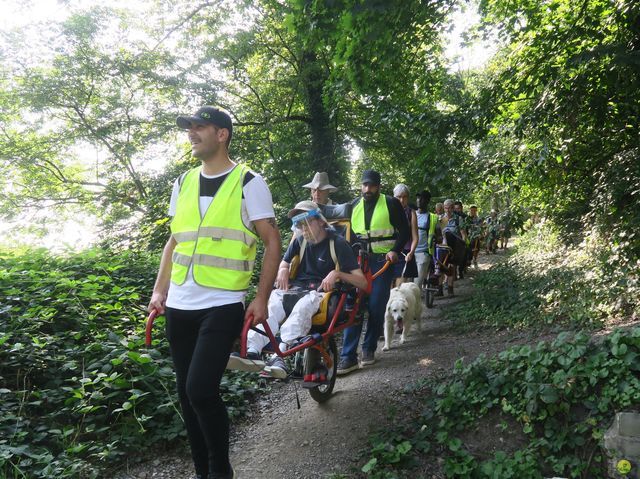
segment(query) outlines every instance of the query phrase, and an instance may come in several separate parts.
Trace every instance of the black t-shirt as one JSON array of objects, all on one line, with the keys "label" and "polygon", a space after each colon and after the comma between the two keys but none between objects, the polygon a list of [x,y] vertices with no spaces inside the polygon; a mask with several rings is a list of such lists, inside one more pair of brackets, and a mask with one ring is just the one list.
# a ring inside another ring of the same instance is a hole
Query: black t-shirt
[{"label": "black t-shirt", "polygon": [[[200,196],[214,197],[220,187],[224,181],[228,177],[228,173],[219,177],[211,178],[207,178],[200,174]],[[247,185],[248,182],[254,178],[254,175],[250,172],[246,172],[243,183],[243,187]],[[243,199],[244,197],[244,191],[243,193]]]},{"label": "black t-shirt", "polygon": [[[328,237],[316,245],[307,242],[302,262],[299,267],[297,275],[292,283],[300,286],[317,288],[321,282],[331,271],[335,269],[335,264],[331,256],[330,247],[330,238],[334,238],[335,253],[338,260],[341,272],[350,272],[359,268],[356,256],[351,247],[345,239],[330,231]],[[299,254],[302,238],[291,242],[283,258],[285,262],[290,263],[295,256]]]}]

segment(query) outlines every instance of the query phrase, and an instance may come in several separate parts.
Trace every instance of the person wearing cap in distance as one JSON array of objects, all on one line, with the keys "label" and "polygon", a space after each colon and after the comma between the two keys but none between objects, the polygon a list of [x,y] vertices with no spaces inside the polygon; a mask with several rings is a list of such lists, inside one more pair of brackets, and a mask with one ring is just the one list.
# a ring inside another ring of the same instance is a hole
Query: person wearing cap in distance
[{"label": "person wearing cap in distance", "polygon": [[332,205],[333,203],[329,196],[333,192],[337,191],[337,188],[329,183],[327,172],[316,172],[311,182],[302,186],[305,188],[310,188],[311,192],[311,200],[319,205]]},{"label": "person wearing cap in distance", "polygon": [[[293,222],[295,238],[290,244],[280,263],[276,279],[276,289],[271,292],[268,305],[268,325],[275,336],[280,331],[281,342],[280,349],[285,350],[297,339],[306,335],[311,328],[313,315],[317,312],[324,292],[334,289],[336,282],[341,281],[362,289],[367,288],[367,281],[358,264],[356,256],[349,244],[331,228],[314,202],[306,200],[298,203],[287,215]],[[262,350],[269,342],[268,337],[250,329],[247,338],[247,359],[233,353],[229,359],[229,368],[255,372],[254,366],[260,359]],[[265,369],[272,377],[283,379],[288,373],[282,358],[275,354],[267,363]],[[288,318],[286,318],[283,303],[285,294],[295,294],[299,297]],[[297,255],[302,257],[295,279],[290,280],[290,269],[292,261]],[[333,241],[335,258],[331,251],[331,241]],[[259,324],[258,329],[265,329]],[[340,268],[336,268],[336,260]]]},{"label": "person wearing cap in distance", "polygon": [[[379,172],[372,170],[365,170],[362,175],[361,196],[346,204],[322,207],[322,212],[330,218],[350,218],[353,232],[370,254],[369,264],[372,275],[380,270],[387,262],[396,263],[399,255],[410,236],[410,228],[401,203],[394,197],[382,194],[380,190],[381,178]],[[371,294],[368,299],[368,323],[362,347],[362,366],[374,364],[378,339],[383,332],[384,316],[394,272],[391,267],[373,281]],[[344,375],[359,367],[357,353],[362,327],[362,323],[344,330],[343,343],[337,374]]]},{"label": "person wearing cap in distance", "polygon": [[[271,194],[263,178],[242,165],[229,160],[228,150],[233,130],[231,118],[226,112],[210,106],[203,106],[192,116],[178,116],[176,125],[187,131],[193,156],[201,160],[201,165],[186,172],[175,181],[170,203],[171,235],[164,248],[157,277],[148,309],[166,315],[166,334],[175,368],[178,395],[187,431],[197,479],[224,479],[237,477],[229,461],[229,422],[226,407],[220,396],[219,386],[235,339],[240,335],[245,318],[252,317],[254,325],[266,319],[268,298],[276,276],[280,255],[281,241],[274,214]],[[263,262],[256,297],[245,310],[244,301],[252,274],[258,238],[264,242]]]},{"label": "person wearing cap in distance", "polygon": [[470,245],[470,256],[472,263],[476,268],[478,267],[477,258],[479,252],[483,226],[483,219],[478,214],[478,209],[477,205],[473,204],[469,208],[469,214],[466,219],[467,229],[469,235]]}]

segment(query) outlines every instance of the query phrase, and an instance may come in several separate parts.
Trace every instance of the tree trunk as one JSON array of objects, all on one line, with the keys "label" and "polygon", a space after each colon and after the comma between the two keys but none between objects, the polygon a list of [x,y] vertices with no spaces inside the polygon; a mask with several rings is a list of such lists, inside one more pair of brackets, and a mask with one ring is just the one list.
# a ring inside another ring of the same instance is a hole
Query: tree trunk
[{"label": "tree trunk", "polygon": [[333,126],[326,107],[323,101],[323,89],[328,78],[328,74],[319,61],[315,53],[307,51],[301,56],[301,72],[305,93],[308,114],[310,118],[311,141],[310,150],[313,170],[331,172],[339,169],[336,158],[335,137]]}]

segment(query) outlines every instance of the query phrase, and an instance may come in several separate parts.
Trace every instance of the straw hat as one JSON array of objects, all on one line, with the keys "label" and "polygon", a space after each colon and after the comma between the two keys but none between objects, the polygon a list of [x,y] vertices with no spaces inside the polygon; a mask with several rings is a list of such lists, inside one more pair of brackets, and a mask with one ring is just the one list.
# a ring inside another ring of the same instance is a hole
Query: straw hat
[{"label": "straw hat", "polygon": [[325,172],[316,172],[311,182],[302,186],[306,188],[325,190],[329,190],[329,192],[334,192],[338,190],[338,188],[330,184],[329,185],[328,174]]}]

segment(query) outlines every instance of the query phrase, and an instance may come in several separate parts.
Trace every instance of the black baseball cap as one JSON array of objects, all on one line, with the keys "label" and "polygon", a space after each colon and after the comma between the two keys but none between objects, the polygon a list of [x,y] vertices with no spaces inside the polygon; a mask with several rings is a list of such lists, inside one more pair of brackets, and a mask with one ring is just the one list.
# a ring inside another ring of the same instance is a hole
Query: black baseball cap
[{"label": "black baseball cap", "polygon": [[188,129],[193,124],[202,124],[200,125],[211,124],[221,128],[226,128],[229,132],[229,139],[231,139],[233,127],[231,117],[224,111],[212,106],[203,106],[192,116],[178,116],[176,120],[177,126],[183,129]]},{"label": "black baseball cap", "polygon": [[381,178],[380,173],[374,170],[364,170],[362,174],[361,184],[362,183],[363,184],[368,183],[374,185],[380,185],[381,181]]}]

